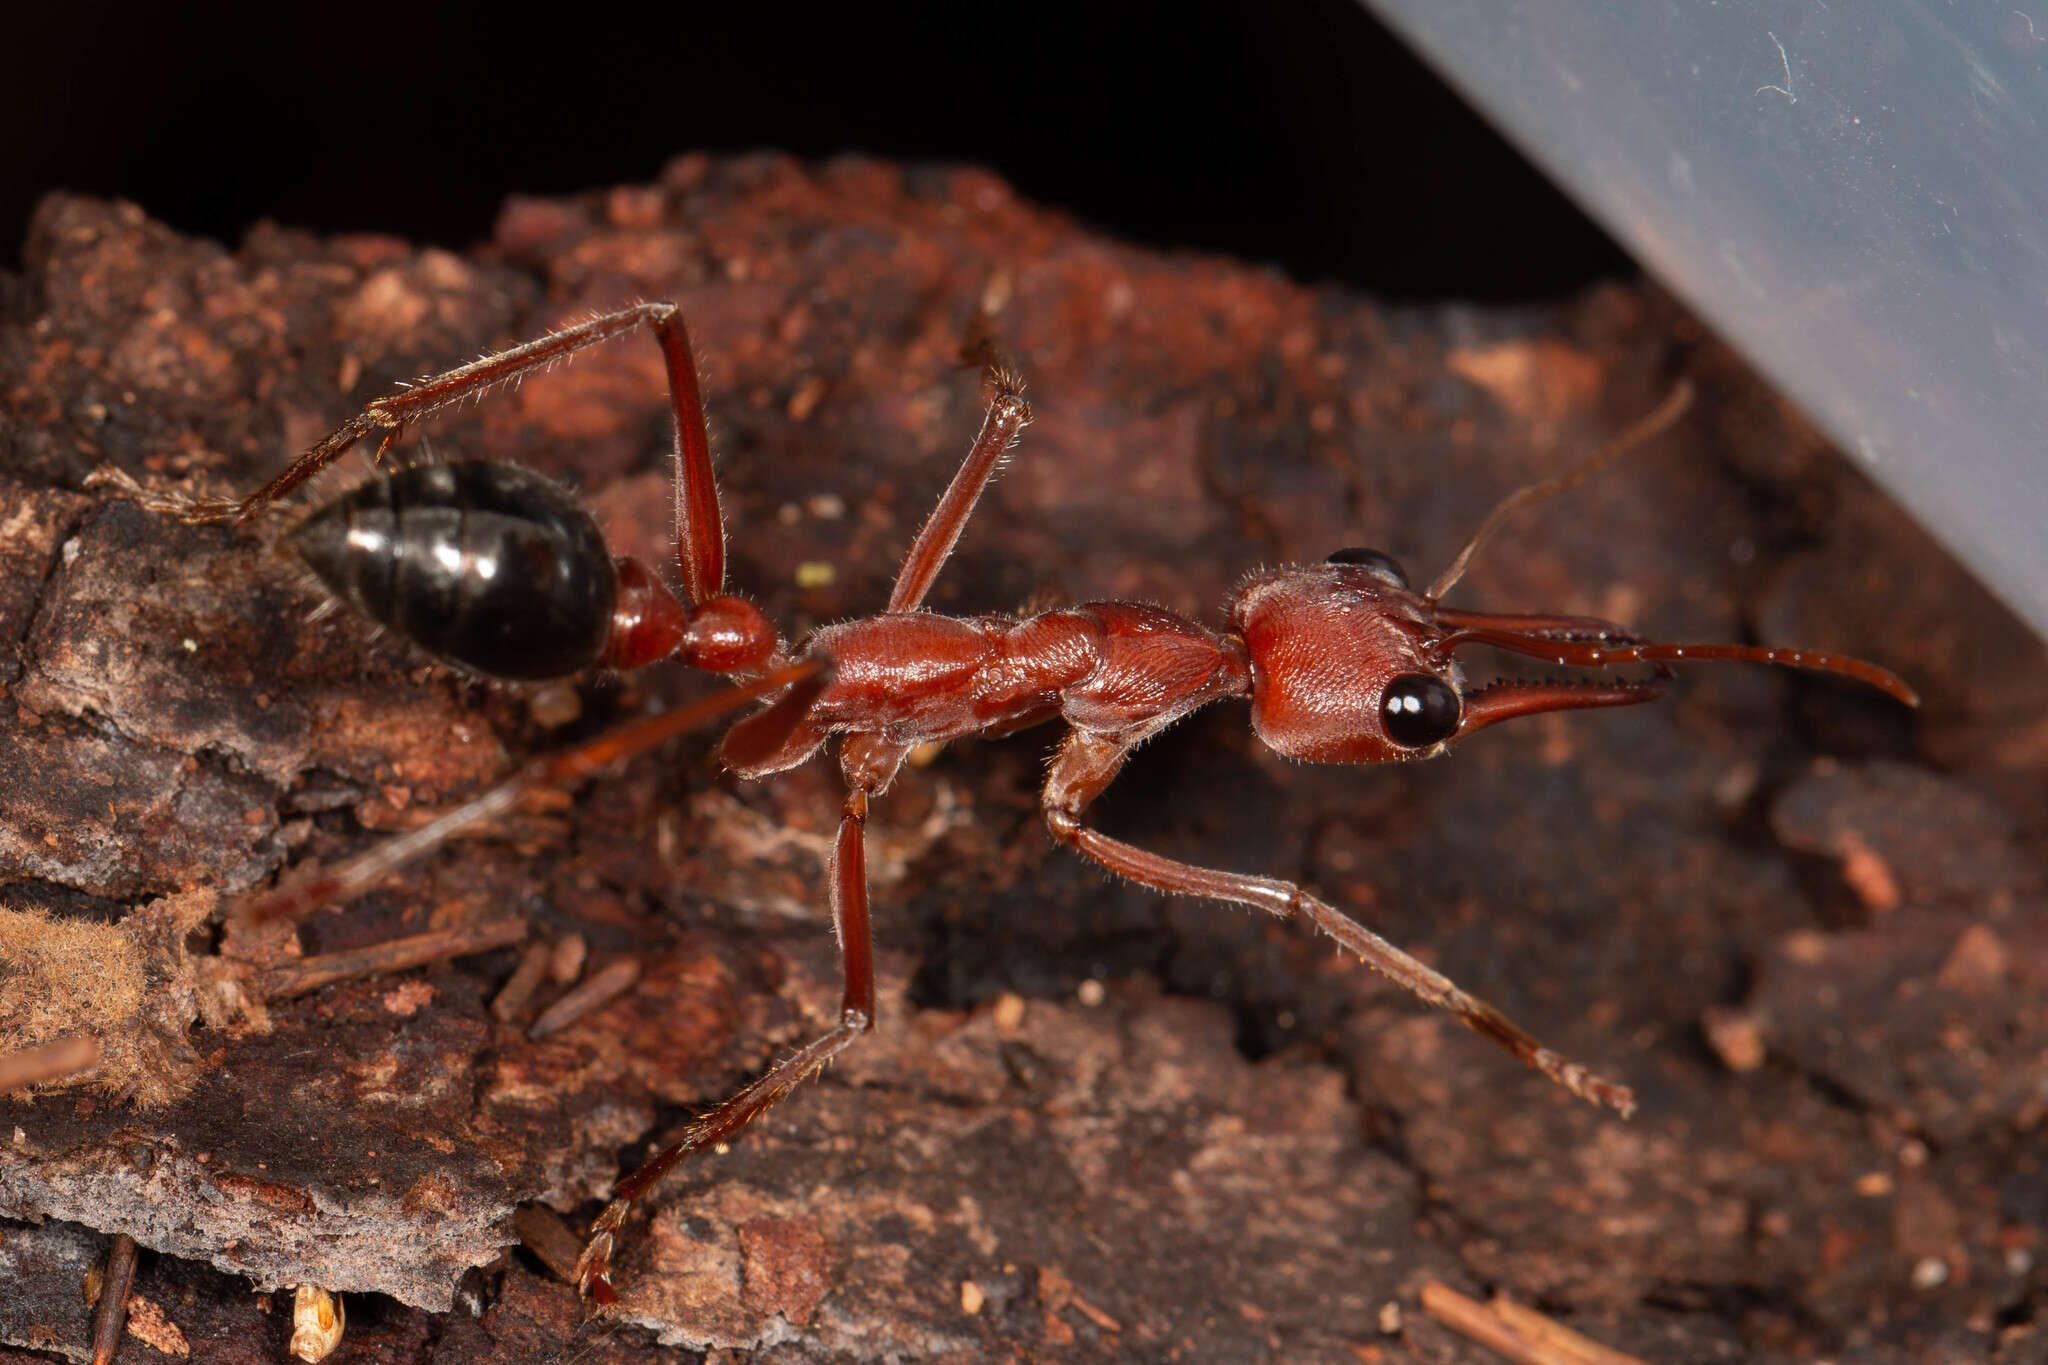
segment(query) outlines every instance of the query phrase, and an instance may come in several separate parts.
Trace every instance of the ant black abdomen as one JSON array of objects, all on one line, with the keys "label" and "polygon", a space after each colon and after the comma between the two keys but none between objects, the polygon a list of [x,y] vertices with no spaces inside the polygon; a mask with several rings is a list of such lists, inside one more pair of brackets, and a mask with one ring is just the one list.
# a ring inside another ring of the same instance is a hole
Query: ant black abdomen
[{"label": "ant black abdomen", "polygon": [[566,676],[598,663],[605,648],[618,588],[611,559],[597,522],[568,493],[538,474],[514,466],[472,461],[416,466],[370,481],[319,509],[291,534],[292,546],[331,591],[374,621],[442,660],[499,679],[532,681]]}]

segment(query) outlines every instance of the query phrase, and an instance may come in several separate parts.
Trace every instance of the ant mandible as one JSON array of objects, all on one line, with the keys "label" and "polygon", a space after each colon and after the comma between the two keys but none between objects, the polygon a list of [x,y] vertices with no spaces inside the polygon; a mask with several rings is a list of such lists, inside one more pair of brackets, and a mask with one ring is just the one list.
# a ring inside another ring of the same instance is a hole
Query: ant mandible
[{"label": "ant mandible", "polygon": [[[1888,670],[1841,656],[1757,646],[1656,644],[1597,618],[1469,612],[1441,605],[1480,542],[1515,508],[1562,490],[1674,421],[1690,396],[1683,384],[1660,410],[1568,475],[1524,488],[1501,502],[1439,580],[1418,594],[1390,556],[1362,548],[1247,576],[1231,595],[1220,631],[1151,604],[1094,601],[1020,616],[943,617],[920,609],[984,489],[1031,416],[1015,373],[991,364],[993,399],[967,457],[910,548],[883,612],[819,629],[793,650],[757,606],[725,591],[724,533],[696,367],[677,306],[653,301],[613,312],[414,384],[373,402],[239,504],[149,499],[194,520],[250,521],[368,436],[381,435],[378,458],[421,417],[636,328],[647,327],[663,349],[674,417],[679,598],[642,562],[612,557],[592,515],[546,478],[484,461],[415,466],[371,481],[314,511],[290,533],[292,546],[336,596],[431,655],[471,673],[516,681],[564,677],[590,668],[633,669],[666,659],[742,682],[708,704],[641,720],[537,762],[417,831],[393,838],[316,878],[262,895],[242,913],[270,920],[348,897],[472,823],[508,810],[523,791],[583,776],[759,696],[775,698],[728,729],[719,756],[741,777],[762,777],[806,762],[834,735],[847,789],[827,879],[845,986],[834,1027],[725,1100],[619,1183],[577,1265],[581,1291],[611,1303],[611,1254],[630,1208],[685,1156],[728,1139],[873,1026],[875,987],[863,842],[868,812],[915,747],[969,735],[1001,736],[1057,717],[1068,727],[1043,787],[1041,812],[1055,840],[1111,872],[1164,893],[1225,900],[1311,923],[1415,995],[1450,1012],[1574,1094],[1629,1115],[1633,1093],[1550,1050],[1504,1015],[1306,890],[1287,881],[1193,866],[1099,834],[1082,817],[1138,746],[1195,709],[1225,698],[1248,698],[1257,738],[1290,759],[1355,764],[1434,758],[1466,736],[1504,720],[1558,710],[1638,704],[1660,696],[1674,660],[1746,660],[1845,675],[1915,705],[1914,692]],[[1650,663],[1652,676],[1634,681],[1467,684],[1454,651],[1477,644],[1580,668]]]}]

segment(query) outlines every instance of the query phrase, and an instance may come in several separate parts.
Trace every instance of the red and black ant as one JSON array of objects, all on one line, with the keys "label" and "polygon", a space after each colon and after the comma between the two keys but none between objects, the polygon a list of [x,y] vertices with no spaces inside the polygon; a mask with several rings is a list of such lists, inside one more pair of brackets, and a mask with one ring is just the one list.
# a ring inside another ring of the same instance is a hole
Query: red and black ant
[{"label": "red and black ant", "polygon": [[[1496,1010],[1298,885],[1191,865],[1104,836],[1082,818],[1138,746],[1202,705],[1246,697],[1258,739],[1290,759],[1353,764],[1433,758],[1467,735],[1505,720],[1557,710],[1638,704],[1659,696],[1676,660],[1746,660],[1845,675],[1915,705],[1914,692],[1887,670],[1849,658],[1773,647],[1658,644],[1591,617],[1475,613],[1440,604],[1480,543],[1516,507],[1564,489],[1677,418],[1689,388],[1577,470],[1504,499],[1442,577],[1419,593],[1390,556],[1362,548],[1247,576],[1231,595],[1221,630],[1139,602],[1088,602],[1020,616],[944,617],[920,609],[995,469],[1031,417],[1016,375],[992,364],[993,399],[966,459],[911,547],[883,612],[820,629],[793,649],[756,606],[724,588],[724,534],[695,364],[682,317],[673,303],[641,303],[488,357],[376,400],[241,503],[159,503],[194,519],[248,522],[371,434],[382,436],[378,454],[424,416],[639,326],[663,348],[674,414],[679,597],[638,560],[612,557],[594,518],[554,483],[514,467],[478,462],[417,466],[373,480],[315,511],[290,534],[295,550],[336,596],[429,654],[476,675],[528,681],[668,660],[742,681],[711,704],[642,720],[538,762],[419,830],[390,840],[306,883],[268,893],[244,912],[273,919],[346,897],[472,823],[507,810],[524,791],[593,772],[758,696],[780,695],[727,730],[719,755],[740,776],[760,777],[802,764],[834,736],[847,789],[827,882],[845,984],[837,1024],[699,1119],[622,1181],[595,1225],[577,1268],[582,1291],[611,1302],[611,1253],[630,1208],[687,1154],[728,1139],[873,1026],[875,983],[863,849],[867,813],[916,746],[971,735],[1003,735],[1056,718],[1069,727],[1042,789],[1041,810],[1054,839],[1107,870],[1165,893],[1225,900],[1310,922],[1424,1001],[1446,1009],[1576,1095],[1628,1115],[1633,1092],[1555,1053]],[[1645,680],[1468,684],[1454,653],[1475,644],[1580,668],[1649,663]]]}]

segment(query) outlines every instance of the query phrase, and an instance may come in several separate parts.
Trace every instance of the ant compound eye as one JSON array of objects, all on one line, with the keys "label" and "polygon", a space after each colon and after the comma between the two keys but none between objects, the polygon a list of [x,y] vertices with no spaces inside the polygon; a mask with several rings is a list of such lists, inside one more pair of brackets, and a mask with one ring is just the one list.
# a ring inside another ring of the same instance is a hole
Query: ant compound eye
[{"label": "ant compound eye", "polygon": [[1394,679],[1383,695],[1381,707],[1383,725],[1388,736],[1396,743],[1406,748],[1417,749],[1428,747],[1449,738],[1459,727],[1461,704],[1457,693],[1442,680],[1428,674],[1408,674]]},{"label": "ant compound eye", "polygon": [[1332,553],[1325,562],[1334,564],[1363,566],[1377,578],[1405,590],[1410,586],[1407,576],[1399,562],[1384,552],[1375,549],[1360,547],[1348,547]]}]

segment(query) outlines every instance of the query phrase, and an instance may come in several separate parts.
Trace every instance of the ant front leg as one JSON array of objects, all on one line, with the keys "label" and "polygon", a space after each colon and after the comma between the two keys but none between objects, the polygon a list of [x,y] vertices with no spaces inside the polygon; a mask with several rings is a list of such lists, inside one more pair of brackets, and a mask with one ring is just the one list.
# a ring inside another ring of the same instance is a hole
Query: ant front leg
[{"label": "ant front leg", "polygon": [[1015,372],[997,363],[987,370],[994,393],[982,427],[965,460],[907,554],[885,610],[889,613],[913,612],[920,607],[1003,456],[1012,447],[1031,416],[1029,405],[1022,399],[1023,381]]},{"label": "ant front leg", "polygon": [[618,1234],[636,1201],[645,1196],[670,1170],[692,1153],[727,1140],[827,1064],[874,1023],[875,986],[863,836],[871,798],[887,789],[909,748],[860,734],[843,740],[840,759],[848,787],[829,872],[829,901],[841,959],[843,990],[839,1019],[833,1027],[688,1126],[681,1137],[652,1156],[616,1186],[614,1198],[592,1226],[590,1238],[577,1266],[579,1290],[602,1303],[616,1302],[610,1262]]},{"label": "ant front leg", "polygon": [[1056,839],[1111,872],[1166,893],[1223,900],[1268,911],[1283,920],[1302,915],[1377,970],[1423,1000],[1456,1015],[1476,1031],[1496,1041],[1528,1065],[1590,1102],[1611,1106],[1626,1118],[1636,1106],[1633,1093],[1552,1051],[1489,1004],[1463,991],[1448,979],[1292,882],[1204,868],[1165,857],[1108,837],[1081,823],[1080,814],[1118,775],[1137,739],[1119,740],[1075,728],[1064,741],[1042,791],[1042,814]]}]

